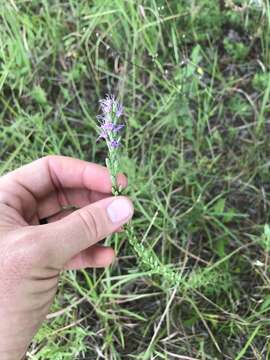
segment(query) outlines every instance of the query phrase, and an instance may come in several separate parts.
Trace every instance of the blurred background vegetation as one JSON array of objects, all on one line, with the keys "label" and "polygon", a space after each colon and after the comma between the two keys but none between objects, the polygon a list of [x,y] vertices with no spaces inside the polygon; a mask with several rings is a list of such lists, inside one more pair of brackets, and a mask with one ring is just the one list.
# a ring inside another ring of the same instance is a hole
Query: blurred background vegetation
[{"label": "blurred background vegetation", "polygon": [[[96,142],[96,117],[99,99],[107,93],[116,93],[124,103],[126,127],[121,169],[129,176],[129,193],[136,207],[134,222],[137,232],[146,246],[153,249],[164,264],[171,264],[177,272],[191,274],[189,288],[181,293],[173,291],[161,279],[149,278],[139,268],[131,248],[122,234],[106,240],[118,253],[118,261],[107,270],[68,271],[62,274],[57,298],[46,322],[36,337],[28,353],[29,360],[98,359],[118,360],[123,359],[268,359],[270,352],[269,332],[270,328],[269,260],[270,240],[269,216],[270,196],[269,167],[270,103],[270,5],[268,0],[91,0],[9,0],[0,2],[0,174],[48,154],[61,154],[104,164],[105,151],[104,144]],[[206,270],[207,275],[200,277],[199,272]]]}]

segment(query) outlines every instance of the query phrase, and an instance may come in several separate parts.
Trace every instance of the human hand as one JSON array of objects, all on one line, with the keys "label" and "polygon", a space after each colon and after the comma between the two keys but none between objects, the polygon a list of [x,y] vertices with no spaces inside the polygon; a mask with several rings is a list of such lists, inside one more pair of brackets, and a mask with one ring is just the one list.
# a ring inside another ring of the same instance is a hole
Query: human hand
[{"label": "human hand", "polygon": [[[61,270],[65,268],[76,269],[87,267],[104,267],[110,264],[114,258],[114,251],[110,248],[97,245],[98,241],[115,232],[133,216],[133,204],[125,197],[111,197],[111,185],[109,173],[104,167],[79,160],[60,156],[50,156],[38,160],[14,171],[0,178],[0,302],[0,360],[17,360],[23,357],[31,341],[49,310],[57,289],[58,278]],[[60,212],[62,207],[67,205],[75,205],[81,208],[66,216],[52,217],[48,224],[40,225],[39,219],[49,218],[54,214]],[[123,175],[119,175],[118,182],[124,188],[127,184],[127,180]]]}]

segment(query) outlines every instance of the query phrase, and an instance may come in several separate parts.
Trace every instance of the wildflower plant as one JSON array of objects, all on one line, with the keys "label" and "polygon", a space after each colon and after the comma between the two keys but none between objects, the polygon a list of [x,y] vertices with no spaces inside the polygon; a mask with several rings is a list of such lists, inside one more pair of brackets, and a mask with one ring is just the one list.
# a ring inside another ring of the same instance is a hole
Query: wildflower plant
[{"label": "wildflower plant", "polygon": [[[154,275],[158,276],[163,280],[171,287],[181,287],[182,290],[187,290],[191,288],[197,288],[203,285],[209,284],[209,279],[211,283],[215,283],[213,276],[217,278],[218,276],[201,271],[197,274],[193,270],[188,277],[188,275],[184,275],[174,270],[168,265],[162,264],[157,256],[152,249],[148,248],[138,239],[132,222],[128,222],[124,227],[128,240],[137,258],[139,265],[143,271],[147,271],[147,274],[151,276]],[[116,196],[121,194],[122,190],[117,183],[117,174],[119,173],[120,155],[122,132],[125,126],[120,120],[123,114],[123,105],[112,95],[107,95],[106,98],[100,101],[101,114],[97,118],[99,123],[98,128],[99,135],[98,140],[102,139],[106,141],[108,152],[106,160],[106,165],[110,173],[112,184],[112,193]]]},{"label": "wildflower plant", "polygon": [[[99,135],[98,140],[103,138],[106,142],[108,153],[106,160],[106,165],[110,173],[112,184],[112,193],[116,196],[121,194],[122,190],[117,184],[117,175],[119,172],[119,159],[121,143],[122,131],[125,125],[119,121],[123,113],[123,105],[112,95],[107,95],[106,98],[100,101],[101,114],[97,118],[99,122],[98,131],[99,129]],[[146,248],[138,239],[131,221],[125,226],[125,230],[129,242],[135,253],[139,263],[143,269],[148,271],[150,275],[159,275],[172,286],[176,286],[180,281],[180,276],[168,266],[161,264],[158,258],[152,250]]]}]

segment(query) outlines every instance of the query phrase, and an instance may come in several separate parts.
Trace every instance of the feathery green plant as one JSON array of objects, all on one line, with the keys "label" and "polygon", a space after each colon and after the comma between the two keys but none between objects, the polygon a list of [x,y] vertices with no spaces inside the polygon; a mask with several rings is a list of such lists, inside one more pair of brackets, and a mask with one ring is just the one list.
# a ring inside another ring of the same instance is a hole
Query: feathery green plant
[{"label": "feathery green plant", "polygon": [[[112,95],[107,95],[106,98],[100,101],[102,114],[98,116],[100,122],[99,129],[100,134],[99,137],[105,139],[108,150],[108,156],[106,159],[106,165],[110,173],[112,184],[112,193],[116,196],[121,194],[122,190],[117,184],[117,175],[119,171],[119,150],[121,143],[121,136],[120,131],[124,128],[124,124],[119,124],[119,119],[122,115],[123,111],[123,105]],[[129,242],[137,256],[140,266],[145,270],[149,271],[149,275],[158,275],[168,282],[169,285],[174,287],[179,285],[181,280],[181,276],[169,267],[161,263],[155,253],[144,246],[137,238],[132,222],[130,222],[125,226],[125,230]]]},{"label": "feathery green plant", "polygon": [[[194,289],[209,283],[217,282],[220,277],[216,272],[209,274],[209,272],[199,271],[200,272],[192,271],[189,276],[183,275],[173,270],[170,266],[162,264],[154,252],[144,246],[137,237],[132,222],[129,222],[124,228],[129,242],[137,257],[139,264],[143,270],[148,271],[149,276],[155,275],[159,276],[168,283],[170,287],[177,287],[181,286],[182,290]],[[119,172],[119,151],[121,143],[121,131],[125,125],[118,122],[123,113],[123,105],[112,95],[107,95],[105,99],[99,101],[100,103],[102,114],[97,117],[100,123],[99,126],[99,139],[101,138],[105,140],[108,148],[108,155],[106,159],[106,165],[110,173],[112,184],[112,192],[114,196],[120,195],[122,191],[121,187],[117,185],[117,175]]]}]

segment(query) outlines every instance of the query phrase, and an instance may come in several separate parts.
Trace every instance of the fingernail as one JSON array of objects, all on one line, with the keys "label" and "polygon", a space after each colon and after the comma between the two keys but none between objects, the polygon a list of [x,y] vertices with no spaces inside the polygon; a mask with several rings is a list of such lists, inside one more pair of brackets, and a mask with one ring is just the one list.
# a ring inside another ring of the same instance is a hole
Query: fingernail
[{"label": "fingernail", "polygon": [[115,200],[108,206],[107,211],[109,217],[112,222],[115,223],[120,222],[131,217],[133,211],[131,203],[126,199],[124,198],[120,198]]}]

